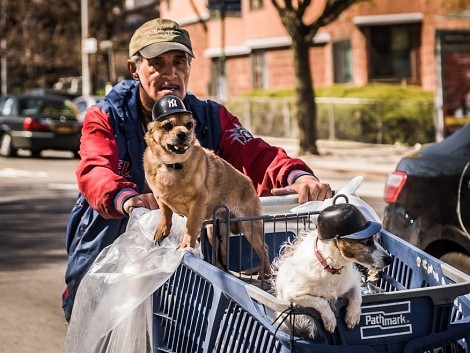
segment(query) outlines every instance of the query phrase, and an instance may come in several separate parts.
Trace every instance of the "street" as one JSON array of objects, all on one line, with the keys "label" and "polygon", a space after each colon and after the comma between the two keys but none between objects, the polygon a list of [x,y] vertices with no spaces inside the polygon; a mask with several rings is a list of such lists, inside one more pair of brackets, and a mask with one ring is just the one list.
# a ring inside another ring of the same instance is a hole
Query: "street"
[{"label": "street", "polygon": [[[40,159],[22,157],[6,159],[0,157],[0,318],[0,352],[31,353],[62,353],[66,329],[61,306],[61,295],[64,288],[64,274],[66,263],[66,257],[64,236],[68,214],[75,201],[77,193],[74,172],[77,160],[64,153],[51,153]],[[365,186],[367,193],[362,197],[381,215],[384,206],[381,196],[383,181],[379,178],[369,180]],[[352,175],[333,173],[324,170],[318,173],[322,180],[328,180],[334,189],[344,186]]]},{"label": "street", "polygon": [[2,303],[0,307],[0,352],[47,352],[54,353],[62,352],[66,329],[61,306],[61,294],[64,288],[64,275],[66,260],[66,254],[64,244],[64,235],[67,216],[74,202],[77,193],[74,181],[74,170],[77,160],[59,157],[39,159],[20,158],[10,159],[0,159],[0,297]]}]

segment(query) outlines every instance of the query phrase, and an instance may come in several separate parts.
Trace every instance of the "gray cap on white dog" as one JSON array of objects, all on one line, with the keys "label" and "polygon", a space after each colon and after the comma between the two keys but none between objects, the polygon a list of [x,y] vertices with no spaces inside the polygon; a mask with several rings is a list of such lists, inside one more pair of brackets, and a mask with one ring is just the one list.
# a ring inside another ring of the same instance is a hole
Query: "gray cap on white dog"
[{"label": "gray cap on white dog", "polygon": [[321,211],[318,217],[318,237],[323,240],[338,238],[344,238],[348,239],[359,240],[371,237],[381,230],[382,227],[380,223],[369,221],[367,221],[365,217],[357,207],[348,203],[341,203],[326,208]]}]

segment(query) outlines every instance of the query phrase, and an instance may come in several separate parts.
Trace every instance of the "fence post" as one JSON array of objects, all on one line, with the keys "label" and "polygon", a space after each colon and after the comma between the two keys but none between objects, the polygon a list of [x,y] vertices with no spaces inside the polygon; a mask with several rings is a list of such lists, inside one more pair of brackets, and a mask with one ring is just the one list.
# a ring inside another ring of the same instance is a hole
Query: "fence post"
[{"label": "fence post", "polygon": [[244,102],[243,106],[244,108],[244,113],[246,121],[248,124],[248,129],[251,131],[253,129],[251,111],[251,100],[249,99],[245,99]]},{"label": "fence post", "polygon": [[286,132],[292,132],[290,115],[289,106],[289,101],[287,100],[283,100],[283,108],[282,106],[283,114],[283,119],[284,129],[283,134],[282,132],[283,137],[290,137],[292,136],[287,136]]},{"label": "fence post", "polygon": [[328,122],[329,140],[334,141],[335,139],[335,108],[334,103],[332,100],[328,105]]},{"label": "fence post", "polygon": [[377,144],[382,144],[383,136],[383,125],[384,107],[384,102],[382,101],[380,102],[379,103],[379,116],[378,123],[377,140]]}]

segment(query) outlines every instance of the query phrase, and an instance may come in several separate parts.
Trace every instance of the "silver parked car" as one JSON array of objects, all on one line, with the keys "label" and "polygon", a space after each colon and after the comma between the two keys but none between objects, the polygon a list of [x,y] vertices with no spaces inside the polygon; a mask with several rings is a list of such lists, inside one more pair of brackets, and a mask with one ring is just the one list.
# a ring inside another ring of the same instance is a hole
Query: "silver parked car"
[{"label": "silver parked car", "polygon": [[84,118],[86,112],[89,107],[95,104],[99,101],[105,97],[101,97],[103,96],[89,95],[91,96],[80,96],[72,100],[72,102],[77,108],[79,112],[78,120],[83,123]]}]

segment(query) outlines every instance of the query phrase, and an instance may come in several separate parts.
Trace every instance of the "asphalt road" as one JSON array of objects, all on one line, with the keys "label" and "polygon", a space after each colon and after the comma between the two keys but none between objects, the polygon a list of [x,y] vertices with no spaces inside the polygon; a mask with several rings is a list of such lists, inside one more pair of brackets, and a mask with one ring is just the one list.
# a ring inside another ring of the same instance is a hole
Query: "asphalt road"
[{"label": "asphalt road", "polygon": [[64,288],[64,274],[66,262],[66,255],[64,243],[64,232],[68,214],[75,200],[77,192],[74,183],[73,171],[77,160],[66,158],[47,158],[39,160],[26,158],[0,159],[0,324],[0,352],[17,353],[35,352],[40,353],[62,353],[66,329],[61,306],[61,294]]},{"label": "asphalt road", "polygon": [[[51,153],[40,159],[32,159],[24,157],[5,159],[0,157],[0,345],[0,353],[57,353],[62,352],[66,331],[61,304],[61,295],[64,288],[64,275],[66,264],[66,257],[64,235],[68,214],[75,201],[77,193],[74,171],[77,160],[72,159],[70,155],[62,153]],[[363,197],[380,215],[383,208],[381,197],[383,179],[369,179],[365,188],[369,192]],[[350,179],[351,175],[334,173],[323,170],[321,174],[322,179],[330,182],[333,188],[344,186]]]}]

